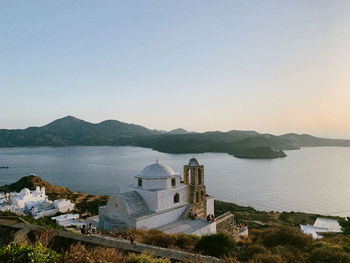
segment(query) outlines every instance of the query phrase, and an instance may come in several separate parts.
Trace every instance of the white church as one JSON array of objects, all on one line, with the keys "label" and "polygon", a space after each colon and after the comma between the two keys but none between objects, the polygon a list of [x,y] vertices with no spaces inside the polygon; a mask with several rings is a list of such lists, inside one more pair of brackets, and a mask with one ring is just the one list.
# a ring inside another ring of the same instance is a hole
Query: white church
[{"label": "white church", "polygon": [[[207,215],[214,214],[214,197],[206,194],[206,189],[204,183],[204,166],[199,164],[195,158],[192,158],[187,165],[184,165],[184,176],[183,181],[180,175],[174,171],[171,167],[157,162],[146,167],[138,174],[134,178],[134,184],[122,187],[118,195],[111,197],[105,206],[99,207],[99,228],[103,230],[116,231],[122,230],[128,228],[141,228],[145,229],[156,228],[168,233],[183,233],[201,235],[216,233],[216,222],[208,222],[206,219]],[[198,219],[190,219],[189,214],[191,209],[198,215]]]}]

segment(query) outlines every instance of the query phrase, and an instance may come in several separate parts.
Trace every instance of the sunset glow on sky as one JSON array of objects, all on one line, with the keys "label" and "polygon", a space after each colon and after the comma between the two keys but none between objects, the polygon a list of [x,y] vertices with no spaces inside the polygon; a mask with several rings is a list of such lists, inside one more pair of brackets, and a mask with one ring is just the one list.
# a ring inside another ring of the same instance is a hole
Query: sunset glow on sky
[{"label": "sunset glow on sky", "polygon": [[350,138],[350,1],[272,1],[235,1],[47,1],[15,1],[5,0],[0,2],[0,90],[2,99],[0,109],[0,129],[25,128],[29,126],[41,126],[55,119],[70,115],[93,122],[111,119],[143,125],[149,128],[170,130],[181,127],[190,130],[198,131],[239,129],[278,134],[290,132],[303,133],[335,138]]}]

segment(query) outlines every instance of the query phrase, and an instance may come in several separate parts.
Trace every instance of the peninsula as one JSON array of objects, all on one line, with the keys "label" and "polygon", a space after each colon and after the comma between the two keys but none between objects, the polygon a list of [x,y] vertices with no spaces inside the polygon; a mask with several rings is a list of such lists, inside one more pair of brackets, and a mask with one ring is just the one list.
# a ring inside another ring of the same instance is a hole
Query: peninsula
[{"label": "peninsula", "polygon": [[94,124],[71,116],[67,116],[40,127],[30,127],[26,129],[17,129],[13,130],[3,129],[0,130],[0,147],[28,147],[51,146],[59,147],[66,146],[137,146],[151,148],[160,152],[181,154],[184,153],[195,153],[214,152],[227,153],[239,158],[272,158],[287,157],[283,150],[295,150],[301,147],[335,146],[350,147],[350,140],[332,139],[320,138],[305,134],[300,135],[293,133],[278,136],[270,134],[263,134],[253,131],[232,130],[228,132],[210,131],[201,133],[189,132],[183,129],[178,129],[168,132],[164,131],[152,130],[139,125],[125,123],[114,120],[108,120]]}]

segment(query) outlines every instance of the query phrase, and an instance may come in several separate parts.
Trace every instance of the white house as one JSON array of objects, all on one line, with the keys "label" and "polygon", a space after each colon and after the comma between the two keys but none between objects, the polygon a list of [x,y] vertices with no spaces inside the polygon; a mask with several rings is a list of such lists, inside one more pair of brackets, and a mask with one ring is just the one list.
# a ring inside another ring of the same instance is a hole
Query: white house
[{"label": "white house", "polygon": [[75,206],[71,201],[63,198],[55,200],[54,199],[54,204],[55,208],[57,208],[59,212],[64,213],[74,210],[74,206]]},{"label": "white house", "polygon": [[[168,166],[157,162],[146,167],[138,174],[134,177],[132,185],[122,187],[120,194],[111,197],[105,206],[99,207],[99,228],[106,230],[121,230],[127,228],[142,228],[147,229],[154,228],[158,228],[170,233],[176,232],[193,233],[200,235],[212,233],[216,233],[216,222],[207,222],[206,217],[209,214],[214,214],[214,198],[206,194],[204,182],[204,166],[199,164],[195,158],[192,158],[187,165],[184,166],[184,178],[183,182],[181,176]],[[196,220],[190,219],[188,215],[191,208],[201,219]]]},{"label": "white house", "polygon": [[309,234],[310,236],[311,234],[314,239],[319,239],[323,237],[324,236],[317,234],[320,233],[341,233],[342,229],[338,221],[333,219],[319,218],[317,218],[313,226],[309,225],[300,225],[301,229],[301,231],[305,234]]},{"label": "white house", "polygon": [[82,227],[84,224],[84,222],[79,220],[79,214],[65,214],[60,216],[52,217],[51,219],[56,221],[60,226],[67,227],[75,226],[78,227]]},{"label": "white house", "polygon": [[18,194],[16,193],[12,193],[11,200],[12,205],[19,209],[24,209],[26,203],[30,202],[34,205],[44,201],[45,201],[49,200],[45,193],[45,188],[43,187],[40,189],[39,185],[38,187],[37,185],[36,190],[32,191],[26,188],[22,189]]},{"label": "white house", "polygon": [[26,213],[30,214],[36,218],[39,218],[45,216],[49,216],[54,215],[59,212],[65,213],[74,209],[74,204],[69,201],[71,200],[62,199],[58,199],[53,202],[49,200],[45,192],[45,188],[37,186],[35,190],[31,191],[26,188],[22,189],[19,193],[14,192],[5,194],[2,195],[0,201],[0,211],[6,211],[8,210],[18,214],[22,214]]}]

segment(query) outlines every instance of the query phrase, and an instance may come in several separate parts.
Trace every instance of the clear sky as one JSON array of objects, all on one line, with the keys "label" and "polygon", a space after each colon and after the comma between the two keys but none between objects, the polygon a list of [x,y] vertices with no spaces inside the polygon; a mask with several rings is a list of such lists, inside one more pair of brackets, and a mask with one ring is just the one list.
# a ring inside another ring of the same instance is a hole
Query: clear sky
[{"label": "clear sky", "polygon": [[192,0],[160,1],[114,1],[100,0],[68,1],[0,0],[0,128],[20,128],[43,125],[55,119],[70,115],[93,122],[111,119],[140,124],[150,128],[169,130],[180,127],[194,131],[243,129],[280,134],[289,132],[306,133],[324,136],[350,138],[350,1],[334,0],[288,0],[196,1]]}]

